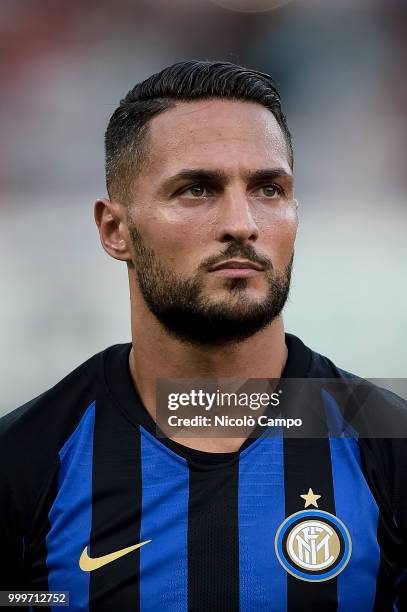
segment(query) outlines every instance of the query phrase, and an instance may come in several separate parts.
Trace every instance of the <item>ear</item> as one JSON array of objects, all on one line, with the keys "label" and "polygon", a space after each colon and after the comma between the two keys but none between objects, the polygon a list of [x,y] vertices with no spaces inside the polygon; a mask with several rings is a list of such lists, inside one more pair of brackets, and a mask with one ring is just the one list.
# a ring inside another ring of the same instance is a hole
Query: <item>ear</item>
[{"label": "ear", "polygon": [[100,240],[105,251],[113,258],[123,261],[127,261],[131,260],[131,255],[129,247],[129,240],[127,228],[126,207],[116,201],[112,201],[102,198],[95,201],[94,209],[94,218],[99,230]]},{"label": "ear", "polygon": [[294,199],[293,201],[297,210],[298,210],[299,206],[299,202],[298,199]]}]

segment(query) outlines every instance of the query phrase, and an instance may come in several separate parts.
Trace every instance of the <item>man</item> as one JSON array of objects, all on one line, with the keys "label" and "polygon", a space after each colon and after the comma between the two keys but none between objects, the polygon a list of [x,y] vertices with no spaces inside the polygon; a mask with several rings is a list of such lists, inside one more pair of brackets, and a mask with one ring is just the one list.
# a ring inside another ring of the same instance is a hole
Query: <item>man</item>
[{"label": "man", "polygon": [[[347,435],[333,436],[328,413],[344,416],[331,394],[317,397],[322,435],[302,439],[279,432],[231,437],[158,437],[157,430],[156,380],[161,379],[349,379],[349,375],[284,331],[282,311],[288,295],[297,225],[297,205],[293,190],[293,156],[291,140],[275,86],[270,76],[222,62],[181,62],[133,87],[112,115],[106,133],[106,170],[109,199],[97,199],[94,212],[103,248],[115,259],[127,262],[130,291],[132,343],[112,346],[89,360],[48,391],[2,419],[1,548],[6,565],[1,578],[2,590],[69,592],[71,610],[237,611],[334,610],[389,610],[402,601],[407,512],[404,489],[405,441]],[[386,420],[406,411],[398,397],[379,391],[380,405],[386,407]]]}]

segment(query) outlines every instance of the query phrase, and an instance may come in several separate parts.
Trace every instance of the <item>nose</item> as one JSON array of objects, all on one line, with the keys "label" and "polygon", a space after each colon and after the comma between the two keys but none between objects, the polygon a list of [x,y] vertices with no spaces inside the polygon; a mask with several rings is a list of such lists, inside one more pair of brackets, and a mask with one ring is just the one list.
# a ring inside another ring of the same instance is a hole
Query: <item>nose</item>
[{"label": "nose", "polygon": [[259,233],[258,228],[252,213],[246,193],[234,193],[224,194],[223,198],[218,202],[217,233],[217,240],[221,242],[231,242],[252,243],[257,240]]}]

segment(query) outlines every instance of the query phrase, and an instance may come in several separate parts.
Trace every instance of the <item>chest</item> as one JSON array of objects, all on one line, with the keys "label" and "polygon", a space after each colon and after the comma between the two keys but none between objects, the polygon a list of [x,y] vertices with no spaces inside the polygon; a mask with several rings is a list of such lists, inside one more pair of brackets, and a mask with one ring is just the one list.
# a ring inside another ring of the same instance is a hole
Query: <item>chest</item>
[{"label": "chest", "polygon": [[163,610],[276,611],[308,609],[339,610],[373,610],[379,575],[390,591],[394,576],[391,560],[396,544],[395,527],[381,510],[363,474],[357,443],[349,440],[285,440],[276,437],[256,441],[241,454],[239,460],[220,465],[196,465],[173,453],[144,431],[131,448],[126,442],[121,449],[102,447],[96,452],[90,439],[63,456],[55,495],[46,517],[47,524],[41,580],[48,580],[48,589],[70,591],[71,609],[87,610],[94,606],[109,609]]}]

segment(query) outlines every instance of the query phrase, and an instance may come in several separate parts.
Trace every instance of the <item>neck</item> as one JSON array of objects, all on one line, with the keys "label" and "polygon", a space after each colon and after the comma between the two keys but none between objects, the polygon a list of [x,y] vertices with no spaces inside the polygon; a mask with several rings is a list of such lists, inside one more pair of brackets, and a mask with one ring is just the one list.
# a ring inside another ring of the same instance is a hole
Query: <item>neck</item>
[{"label": "neck", "polygon": [[[140,296],[135,297],[131,292],[132,347],[129,360],[130,372],[143,403],[153,420],[156,416],[155,394],[157,378],[280,378],[287,359],[287,349],[285,343],[283,317],[278,317],[268,326],[244,341],[234,344],[227,344],[215,347],[189,344],[177,339],[168,333],[150,312]],[[200,440],[179,439],[180,443],[194,448],[223,452],[238,449],[243,440],[235,438],[213,440],[208,438]]]}]

